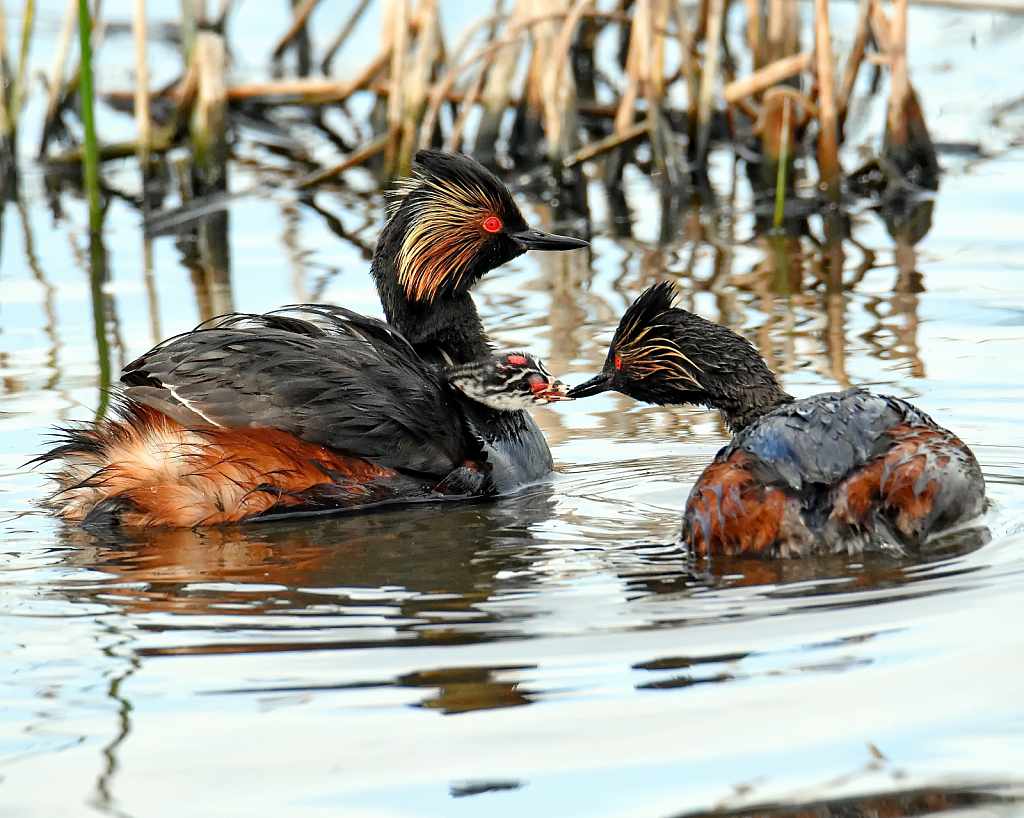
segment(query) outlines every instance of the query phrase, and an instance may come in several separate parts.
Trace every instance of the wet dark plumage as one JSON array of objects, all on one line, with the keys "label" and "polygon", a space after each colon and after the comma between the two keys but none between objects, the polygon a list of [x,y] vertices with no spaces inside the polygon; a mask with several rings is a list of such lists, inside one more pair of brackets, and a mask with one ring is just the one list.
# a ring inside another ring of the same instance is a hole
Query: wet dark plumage
[{"label": "wet dark plumage", "polygon": [[486,271],[530,249],[572,249],[586,243],[530,230],[504,185],[471,159],[436,152],[419,153],[420,178],[409,185],[378,241],[371,270],[390,324],[337,307],[306,305],[264,315],[226,315],[159,345],[124,368],[112,418],[63,431],[57,445],[39,460],[61,464],[53,507],[68,520],[102,517],[132,525],[187,526],[224,523],[271,514],[503,493],[546,476],[554,467],[546,444],[535,422],[521,409],[506,411],[476,402],[449,384],[444,373],[452,366],[488,360],[493,354],[468,290]]},{"label": "wet dark plumage", "polygon": [[611,389],[652,404],[700,404],[719,410],[735,436],[701,475],[687,500],[682,537],[697,555],[748,554],[783,556],[917,548],[928,536],[980,514],[984,506],[984,481],[977,459],[964,443],[908,402],[858,388],[797,400],[785,392],[751,344],[731,331],[671,305],[676,291],[667,283],[647,289],[621,319],[601,374],[569,392],[575,398]]}]

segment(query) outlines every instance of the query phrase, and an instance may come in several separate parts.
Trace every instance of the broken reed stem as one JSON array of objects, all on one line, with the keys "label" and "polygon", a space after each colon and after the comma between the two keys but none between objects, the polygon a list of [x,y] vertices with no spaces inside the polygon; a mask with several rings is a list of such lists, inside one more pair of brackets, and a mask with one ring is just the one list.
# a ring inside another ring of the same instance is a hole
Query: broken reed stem
[{"label": "broken reed stem", "polygon": [[352,155],[343,162],[328,170],[307,178],[298,185],[298,189],[308,189],[336,177],[346,170],[361,165],[372,156],[385,149],[391,135],[385,134]]},{"label": "broken reed stem", "polygon": [[302,29],[319,0],[303,0],[294,8],[292,22],[289,28],[281,38],[272,54],[272,59],[276,61],[281,59],[289,46]]},{"label": "broken reed stem", "polygon": [[746,97],[754,96],[803,71],[810,61],[811,55],[802,53],[778,60],[745,77],[726,84],[723,93],[726,103],[733,104]]},{"label": "broken reed stem", "polygon": [[633,124],[620,132],[616,132],[596,142],[587,145],[564,159],[562,163],[567,168],[588,160],[628,142],[650,131],[653,125],[653,120],[646,117],[643,121]]},{"label": "broken reed stem", "polygon": [[819,122],[818,161],[820,178],[827,200],[831,203],[837,203],[841,195],[841,170],[838,157],[838,137],[830,41],[830,27],[827,0],[815,0],[816,28],[816,54],[817,58]]},{"label": "broken reed stem", "polygon": [[336,54],[344,44],[355,28],[364,13],[370,4],[370,0],[360,0],[358,5],[346,21],[338,34],[328,47],[324,58],[321,64],[321,72],[326,76],[330,74],[331,65]]},{"label": "broken reed stem", "polygon": [[81,56],[80,81],[81,113],[85,144],[84,179],[89,203],[90,233],[94,241],[98,241],[101,228],[102,216],[99,193],[98,154],[94,117],[94,97],[91,61],[91,21],[87,0],[78,0],[79,33]]},{"label": "broken reed stem", "polygon": [[132,23],[135,48],[137,75],[135,95],[135,108],[134,112],[138,131],[138,158],[143,171],[144,182],[150,157],[150,147],[152,139],[150,121],[148,82],[146,0],[133,0],[133,12]]},{"label": "broken reed stem", "polygon": [[773,228],[779,228],[782,224],[784,216],[784,207],[786,192],[788,155],[789,151],[790,99],[787,95],[783,100],[783,107],[781,137],[776,183],[775,209],[773,219]]}]

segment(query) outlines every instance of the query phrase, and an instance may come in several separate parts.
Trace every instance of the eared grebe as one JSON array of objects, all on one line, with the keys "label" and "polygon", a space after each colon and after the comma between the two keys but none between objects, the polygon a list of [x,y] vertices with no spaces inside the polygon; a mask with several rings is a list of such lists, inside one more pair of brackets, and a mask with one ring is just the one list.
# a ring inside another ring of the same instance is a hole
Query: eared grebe
[{"label": "eared grebe", "polygon": [[[407,182],[378,242],[371,269],[389,325],[339,308],[308,306],[264,316],[225,316],[163,343],[125,368],[116,419],[72,430],[40,461],[64,461],[54,504],[67,519],[108,518],[134,525],[186,526],[234,522],[279,506],[296,510],[367,505],[411,498],[413,480],[428,497],[500,494],[545,477],[554,467],[540,429],[522,409],[479,402],[448,386],[445,371],[490,360],[494,355],[469,292],[483,274],[531,249],[565,250],[586,246],[586,241],[530,230],[506,187],[479,164],[464,156],[425,150],[416,156],[418,176]],[[200,462],[218,466],[195,477],[186,464]],[[215,508],[189,507],[207,489]],[[126,462],[122,443],[146,441],[130,448],[137,461]],[[213,488],[218,481],[235,485],[222,496]],[[269,502],[268,486],[277,493],[277,502]],[[166,497],[167,512],[154,512]]]},{"label": "eared grebe", "polygon": [[754,347],[736,333],[672,305],[676,289],[668,282],[647,289],[626,311],[616,331],[601,374],[569,391],[574,399],[612,390],[652,404],[698,404],[718,409],[735,436],[700,476],[688,499],[683,520],[683,539],[695,554],[790,556],[914,548],[931,534],[978,515],[983,510],[985,490],[980,466],[967,445],[906,401],[856,388],[797,400],[785,392]]},{"label": "eared grebe", "polygon": [[230,315],[169,340],[125,368],[113,418],[62,431],[59,445],[39,459],[63,463],[56,477],[61,488],[49,503],[65,520],[143,526],[187,527],[235,522],[254,517],[498,493],[493,455],[483,434],[528,407],[566,398],[566,386],[550,376],[536,358],[521,352],[501,353],[473,363],[438,367],[424,361],[400,335],[383,322],[334,307],[307,304],[264,315]]}]

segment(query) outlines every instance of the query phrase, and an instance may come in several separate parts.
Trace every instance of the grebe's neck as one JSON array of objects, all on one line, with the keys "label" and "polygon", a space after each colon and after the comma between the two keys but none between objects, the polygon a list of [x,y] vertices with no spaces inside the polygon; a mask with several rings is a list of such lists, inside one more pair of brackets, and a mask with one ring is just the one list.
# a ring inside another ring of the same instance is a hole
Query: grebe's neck
[{"label": "grebe's neck", "polygon": [[708,397],[705,405],[718,410],[726,424],[733,433],[738,433],[768,413],[795,400],[792,396],[785,392],[774,378],[769,382],[761,382],[746,384],[737,384],[738,388],[730,390],[728,394],[712,395]]}]

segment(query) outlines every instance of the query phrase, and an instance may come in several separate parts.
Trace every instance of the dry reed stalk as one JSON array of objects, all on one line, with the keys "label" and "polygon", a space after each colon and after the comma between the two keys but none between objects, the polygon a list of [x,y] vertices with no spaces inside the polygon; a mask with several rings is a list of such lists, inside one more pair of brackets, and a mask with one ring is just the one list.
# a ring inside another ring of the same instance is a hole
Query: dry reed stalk
[{"label": "dry reed stalk", "polygon": [[483,110],[475,144],[476,152],[486,161],[493,158],[494,147],[500,135],[502,122],[510,100],[516,70],[524,45],[526,22],[531,16],[531,6],[528,0],[517,0],[511,10],[504,35],[499,42],[501,46],[493,52],[492,64],[488,72],[481,98]]},{"label": "dry reed stalk", "polygon": [[614,121],[614,131],[620,134],[633,122],[637,98],[643,73],[646,67],[643,62],[648,54],[650,30],[650,0],[635,0],[625,69],[627,78],[625,88],[621,96]]},{"label": "dry reed stalk", "polygon": [[651,18],[651,53],[648,82],[649,88],[649,96],[658,101],[659,106],[664,98],[666,89],[665,72],[665,39],[669,14],[669,0],[652,0]]},{"label": "dry reed stalk", "polygon": [[361,0],[344,24],[335,38],[328,47],[324,58],[321,64],[321,71],[325,76],[330,74],[331,65],[336,54],[351,34],[369,5],[371,0]]},{"label": "dry reed stalk", "polygon": [[186,65],[191,64],[197,35],[201,22],[205,20],[206,0],[180,0],[181,14],[180,20],[181,30],[182,50]]},{"label": "dry reed stalk", "polygon": [[[841,168],[838,156],[838,137],[830,39],[830,26],[827,0],[815,0],[816,32],[816,61],[818,81],[819,127],[818,152],[819,177],[829,203],[837,203],[841,196]],[[898,4],[906,0],[895,0]]]},{"label": "dry reed stalk", "polygon": [[526,134],[525,144],[514,148],[525,148],[532,155],[539,139],[534,140],[533,135],[546,134],[549,154],[557,157],[565,130],[562,118],[571,104],[572,91],[571,80],[565,72],[566,86],[557,89],[555,100],[546,99],[546,79],[560,29],[557,21],[549,16],[542,20],[537,20],[547,11],[551,14],[569,14],[570,0],[532,0],[531,16],[535,21],[530,28],[531,52],[524,91],[525,106],[520,106],[518,127]]},{"label": "dry reed stalk", "polygon": [[893,146],[901,146],[907,142],[908,136],[906,110],[910,94],[910,89],[906,64],[907,0],[894,0],[888,52],[892,82],[891,94],[888,108],[887,127]]},{"label": "dry reed stalk", "polygon": [[[461,140],[466,121],[477,101],[483,88],[483,84],[495,54],[492,54],[491,58],[484,60],[480,67],[476,77],[465,95],[462,106],[445,143],[445,149],[449,151],[457,151]],[[424,130],[420,145],[421,149],[428,146],[427,140],[433,135]],[[492,40],[496,32],[496,24],[492,29],[488,38]],[[491,18],[497,22],[497,17],[493,14]]]},{"label": "dry reed stalk", "polygon": [[801,53],[775,61],[746,77],[726,84],[723,93],[726,103],[733,104],[746,97],[752,97],[785,80],[802,72],[807,67],[812,55]]},{"label": "dry reed stalk", "polygon": [[9,103],[6,92],[9,79],[9,68],[6,39],[5,13],[3,3],[0,1],[0,154],[4,154],[11,150],[10,140],[13,134],[13,123],[9,110]]},{"label": "dry reed stalk", "polygon": [[[416,57],[411,70],[407,72],[401,142],[399,154],[399,167],[402,172],[406,172],[411,168],[412,156],[416,148],[416,126],[422,119],[427,102],[427,93],[431,75],[441,52],[441,26],[437,0],[420,0],[412,28],[416,33]],[[424,132],[420,138],[429,144],[432,134]]]},{"label": "dry reed stalk", "polygon": [[272,59],[276,61],[281,59],[289,46],[302,30],[310,14],[320,0],[302,0],[294,7],[292,21],[288,29],[280,39],[272,54]]},{"label": "dry reed stalk", "polygon": [[[266,104],[295,105],[308,105],[327,104],[342,101],[355,92],[369,87],[375,78],[390,61],[390,52],[385,52],[376,56],[356,77],[349,81],[328,80],[303,78],[226,86],[226,93],[229,101],[255,100]],[[150,93],[150,99],[169,99],[179,101],[189,96],[188,84],[183,82],[168,90]],[[134,92],[115,91],[105,94],[109,99],[120,100],[134,98]]]},{"label": "dry reed stalk", "polygon": [[382,51],[390,51],[391,59],[389,78],[391,91],[387,101],[387,118],[388,130],[391,138],[385,151],[385,171],[388,176],[393,175],[398,171],[399,153],[399,143],[405,106],[404,98],[405,85],[407,80],[405,67],[408,45],[408,0],[385,0],[382,12]]},{"label": "dry reed stalk", "polygon": [[748,48],[751,50],[755,71],[763,67],[765,62],[761,28],[760,0],[745,0],[747,15],[746,35]]},{"label": "dry reed stalk", "polygon": [[[485,47],[460,64],[449,68],[439,82],[435,83],[430,95],[430,99],[421,132],[432,129],[442,103],[446,100],[459,101],[463,97],[452,91],[452,87],[461,74],[479,60],[485,60],[496,54],[503,53],[511,45],[520,46],[516,50],[518,55],[526,29],[527,19],[515,25],[510,24],[508,31],[500,40]],[[488,76],[487,87],[489,88],[496,75],[500,73],[509,82],[501,90],[500,94],[488,100],[486,87],[484,94],[485,109],[482,122],[477,136],[478,152],[480,144],[493,144],[497,139],[500,128],[500,120],[508,106],[510,97],[510,84],[515,65],[508,66],[509,74],[504,73],[505,65],[499,66],[496,59],[493,69]],[[488,115],[493,112],[497,114],[497,121],[494,125],[493,134],[484,130],[485,126],[489,128]],[[500,102],[501,106],[500,110],[489,106],[496,105]],[[492,142],[485,142],[490,136],[494,136]]]},{"label": "dry reed stalk", "polygon": [[139,161],[145,177],[149,161],[150,145],[152,140],[149,107],[146,4],[145,0],[133,0],[133,33],[135,44],[136,67],[137,72],[135,102],[135,115],[138,131],[138,149]]},{"label": "dry reed stalk", "polygon": [[[476,77],[466,93],[462,106],[445,143],[445,150],[457,151],[465,124],[483,89],[490,67],[502,51],[492,53],[482,61]],[[490,26],[486,38],[487,42],[493,42],[502,19],[502,0],[495,0],[495,11],[470,26],[462,37],[454,52],[453,62],[458,63],[462,62],[462,55],[472,38],[482,26]],[[421,149],[428,146],[424,139],[429,138],[430,134],[424,130],[420,145]]]},{"label": "dry reed stalk", "polygon": [[35,0],[26,0],[23,12],[22,25],[22,35],[17,72],[11,96],[10,112],[13,128],[17,130],[17,125],[25,99],[25,87],[28,70],[28,56],[35,16]]},{"label": "dry reed stalk", "polygon": [[800,21],[798,4],[792,0],[769,0],[768,18],[766,31],[767,45],[767,51],[766,60],[770,62],[797,53],[799,49],[799,39]]},{"label": "dry reed stalk", "polygon": [[694,65],[693,50],[694,36],[689,27],[681,0],[672,0],[672,9],[676,24],[677,32],[681,53],[681,63],[680,70],[687,82],[690,115],[695,118],[699,93],[699,86]]},{"label": "dry reed stalk", "polygon": [[555,39],[549,58],[549,65],[542,81],[541,95],[543,100],[545,125],[549,157],[560,161],[570,154],[574,147],[572,138],[576,135],[570,128],[570,123],[575,117],[575,83],[568,64],[568,57],[576,27],[583,15],[592,5],[593,0],[576,0],[565,19]]},{"label": "dry reed stalk", "polygon": [[154,345],[159,344],[164,338],[161,326],[158,291],[153,269],[153,241],[143,233],[143,274],[153,341]]},{"label": "dry reed stalk", "polygon": [[44,129],[54,120],[57,115],[59,107],[60,94],[63,84],[63,78],[71,43],[77,20],[77,0],[68,0],[62,21],[48,83],[48,105]]},{"label": "dry reed stalk", "polygon": [[845,120],[860,65],[863,60],[870,29],[870,21],[872,0],[859,0],[859,7],[857,31],[854,43],[846,64],[837,99],[837,115],[841,126]]},{"label": "dry reed stalk", "polygon": [[226,136],[227,116],[227,97],[224,75],[226,64],[225,44],[222,36],[203,30],[196,37],[194,49],[194,63],[197,69],[198,87],[196,100],[192,113],[190,127],[193,150],[193,174],[200,195],[213,190],[225,190],[227,181],[227,160],[228,152]]},{"label": "dry reed stalk", "polygon": [[708,10],[707,43],[703,72],[701,78],[696,136],[691,156],[697,170],[702,175],[706,174],[711,118],[715,88],[719,67],[719,58],[724,12],[724,0],[709,0]]}]

